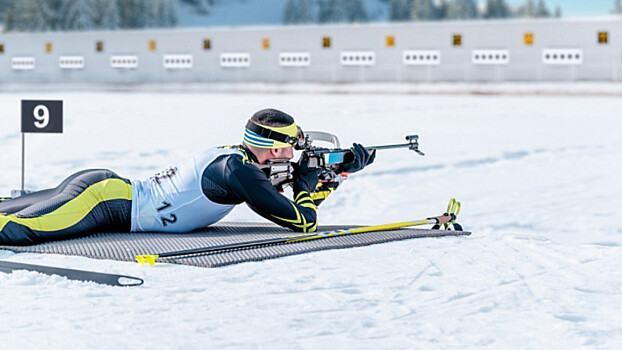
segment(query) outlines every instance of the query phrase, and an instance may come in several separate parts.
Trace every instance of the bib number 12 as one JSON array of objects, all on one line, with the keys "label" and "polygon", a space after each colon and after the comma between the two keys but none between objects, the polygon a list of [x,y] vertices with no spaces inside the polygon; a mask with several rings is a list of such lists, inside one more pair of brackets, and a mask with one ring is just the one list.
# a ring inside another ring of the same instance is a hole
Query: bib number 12
[{"label": "bib number 12", "polygon": [[[177,217],[175,214],[171,213],[167,215],[161,215],[160,218],[162,222],[162,225],[165,227],[169,224],[175,223],[177,221]],[[162,201],[162,206],[158,207],[157,210],[159,212],[171,207],[173,205],[171,203],[166,201]]]}]

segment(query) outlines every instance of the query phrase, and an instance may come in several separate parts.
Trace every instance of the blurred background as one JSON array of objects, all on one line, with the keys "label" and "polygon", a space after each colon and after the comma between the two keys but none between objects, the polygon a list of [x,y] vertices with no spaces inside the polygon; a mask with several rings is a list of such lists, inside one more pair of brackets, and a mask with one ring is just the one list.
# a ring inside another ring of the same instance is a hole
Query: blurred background
[{"label": "blurred background", "polygon": [[174,83],[203,82],[311,82],[330,83],[353,82],[526,81],[619,81],[622,74],[622,0],[578,1],[574,0],[291,0],[0,0],[1,33],[0,38],[0,83],[102,83],[131,84],[155,82]]},{"label": "blurred background", "polygon": [[597,0],[593,1],[571,0],[284,0],[0,0],[0,10],[4,31],[39,31],[146,28],[211,26],[219,25],[232,26],[298,24],[431,21],[465,19],[577,17],[602,16],[622,13],[622,3],[618,0]]}]

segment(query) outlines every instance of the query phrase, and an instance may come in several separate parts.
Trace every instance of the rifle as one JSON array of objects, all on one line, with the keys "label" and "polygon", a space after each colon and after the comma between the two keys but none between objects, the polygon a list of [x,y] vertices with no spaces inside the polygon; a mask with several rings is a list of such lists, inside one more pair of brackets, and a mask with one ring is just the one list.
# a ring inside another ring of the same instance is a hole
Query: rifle
[{"label": "rifle", "polygon": [[[297,150],[301,150],[307,156],[309,169],[316,169],[321,168],[320,181],[328,182],[333,181],[341,181],[342,164],[353,161],[354,153],[349,149],[344,149],[340,148],[340,142],[336,135],[325,132],[313,131],[309,131],[304,133],[299,142],[295,147]],[[294,171],[293,163],[286,159],[269,160],[266,164],[256,164],[266,175],[277,190],[282,191],[285,186],[291,185],[294,179],[293,171]],[[407,135],[405,138],[407,142],[400,144],[394,144],[366,147],[367,151],[403,148],[407,148],[422,156],[426,155],[419,150],[418,135]],[[312,144],[316,141],[331,143],[333,148],[318,147]]]}]

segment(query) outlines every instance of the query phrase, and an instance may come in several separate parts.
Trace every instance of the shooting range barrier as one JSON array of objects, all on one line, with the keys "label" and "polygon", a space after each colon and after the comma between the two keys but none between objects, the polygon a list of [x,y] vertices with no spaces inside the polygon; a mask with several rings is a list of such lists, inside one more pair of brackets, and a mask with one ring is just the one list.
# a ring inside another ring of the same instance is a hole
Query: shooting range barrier
[{"label": "shooting range barrier", "polygon": [[205,28],[162,30],[23,33],[0,33],[0,83],[99,83],[200,82],[318,82],[322,83],[395,81],[399,82],[460,81],[569,81],[577,80],[622,81],[622,16],[597,19],[541,19],[426,22],[231,28]]}]

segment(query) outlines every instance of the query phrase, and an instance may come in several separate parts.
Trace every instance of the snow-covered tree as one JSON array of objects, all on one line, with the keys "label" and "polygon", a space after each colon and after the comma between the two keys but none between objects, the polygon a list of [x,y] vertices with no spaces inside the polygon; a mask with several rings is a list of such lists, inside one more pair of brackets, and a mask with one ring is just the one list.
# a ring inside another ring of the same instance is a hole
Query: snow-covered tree
[{"label": "snow-covered tree", "polygon": [[484,18],[506,18],[511,17],[511,13],[510,9],[505,0],[486,0],[486,8],[483,15]]},{"label": "snow-covered tree", "polygon": [[346,0],[329,0],[329,2],[331,1],[334,3],[333,20],[332,22],[338,23],[339,22],[343,22],[347,21],[347,13],[345,5]]},{"label": "snow-covered tree", "polygon": [[288,24],[293,24],[297,23],[297,1],[295,0],[286,0],[284,4],[284,8],[283,23]]},{"label": "snow-covered tree", "polygon": [[390,0],[390,21],[404,21],[410,19],[410,14],[412,10],[412,4],[410,0]]},{"label": "snow-covered tree", "polygon": [[283,22],[286,24],[291,24],[308,23],[313,21],[312,7],[311,0],[286,0],[284,7],[284,15]]},{"label": "snow-covered tree", "polygon": [[16,12],[15,3],[9,2],[9,0],[0,0],[0,11],[1,19],[3,23],[5,31],[10,31],[15,30],[16,18]]},{"label": "snow-covered tree", "polygon": [[117,29],[121,26],[120,15],[120,11],[118,5],[118,0],[98,0],[97,12],[97,27],[103,29]]},{"label": "snow-covered tree", "polygon": [[52,7],[52,2],[48,0],[33,0],[27,2],[30,8],[27,10],[32,12],[31,17],[31,22],[28,28],[33,31],[48,31],[52,30],[55,25],[56,15],[55,11]]},{"label": "snow-covered tree", "polygon": [[613,14],[622,14],[622,0],[615,0],[614,3],[614,7],[612,11]]},{"label": "snow-covered tree", "polygon": [[432,0],[413,0],[411,14],[410,18],[414,20],[430,20],[438,18],[437,15],[437,11],[434,5]]},{"label": "snow-covered tree", "polygon": [[31,0],[18,0],[14,5],[9,11],[11,18],[7,18],[7,30],[26,31],[31,31],[34,24],[34,11],[36,11],[36,4]]},{"label": "snow-covered tree", "polygon": [[548,9],[544,0],[538,0],[538,2],[535,13],[536,15],[536,17],[550,17],[551,15],[550,11]]},{"label": "snow-covered tree", "polygon": [[321,23],[331,23],[342,22],[346,20],[346,14],[344,10],[343,1],[341,0],[318,0],[319,10],[319,16],[318,21]]},{"label": "snow-covered tree", "polygon": [[437,7],[436,8],[436,13],[435,17],[438,19],[447,19],[449,4],[447,0],[440,0]]},{"label": "snow-covered tree", "polygon": [[54,17],[54,13],[52,10],[44,0],[17,0],[10,3],[3,3],[7,7],[3,9],[5,30],[10,31],[44,31],[51,30],[52,28]]},{"label": "snow-covered tree", "polygon": [[448,13],[447,17],[450,19],[471,19],[479,17],[479,11],[475,0],[454,0],[449,3]]},{"label": "snow-covered tree", "polygon": [[318,0],[318,8],[319,6],[318,15],[318,22],[321,23],[326,23],[330,21],[330,9],[328,5],[328,0]]},{"label": "snow-covered tree", "polygon": [[64,18],[62,24],[63,29],[68,30],[89,30],[94,28],[94,20],[95,16],[93,0],[64,0],[61,6],[61,10],[64,15]]},{"label": "snow-covered tree", "polygon": [[299,0],[298,5],[298,17],[299,23],[311,23],[314,21],[313,8],[312,0]]},{"label": "snow-covered tree", "polygon": [[160,0],[161,5],[159,11],[157,15],[159,19],[158,22],[160,27],[175,27],[178,23],[178,0]]},{"label": "snow-covered tree", "polygon": [[98,28],[107,29],[148,27],[168,27],[175,26],[178,20],[177,9],[177,0],[0,0],[1,11],[6,30],[21,31],[74,30],[85,30]]},{"label": "snow-covered tree", "polygon": [[10,0],[0,0],[0,16],[1,18],[4,14],[9,8],[14,1]]},{"label": "snow-covered tree", "polygon": [[477,0],[464,0],[465,2],[466,15],[467,17],[465,18],[478,18],[480,17],[480,13],[478,5]]},{"label": "snow-covered tree", "polygon": [[136,28],[137,26],[136,14],[139,8],[137,0],[123,0],[118,3],[120,10],[120,22],[122,28]]},{"label": "snow-covered tree", "polygon": [[555,10],[554,17],[559,18],[563,17],[562,16],[562,10],[559,4],[557,4],[555,8]]},{"label": "snow-covered tree", "polygon": [[[210,10],[210,9],[215,3],[219,1],[223,2],[227,0],[181,0],[182,1],[186,3],[190,4],[194,6],[197,13],[204,14],[208,14]],[[234,0],[237,1],[241,1],[239,0]]]},{"label": "snow-covered tree", "polygon": [[139,28],[146,28],[153,27],[157,25],[156,20],[156,7],[159,0],[138,0],[138,11],[136,15],[136,26]]},{"label": "snow-covered tree", "polygon": [[211,4],[210,0],[195,0],[196,9],[198,13],[203,14],[208,14]]},{"label": "snow-covered tree", "polygon": [[367,11],[364,4],[362,0],[342,0],[342,5],[344,13],[348,22],[365,22],[368,20],[368,16]]},{"label": "snow-covered tree", "polygon": [[[4,30],[10,30],[6,27],[13,26],[10,22],[14,21],[15,13],[14,6],[16,1],[12,0],[0,0],[0,24],[4,24]],[[0,25],[0,33],[2,30],[2,25]]]},{"label": "snow-covered tree", "polygon": [[295,14],[296,8],[296,1],[294,0],[285,0],[283,10],[283,23],[288,24],[294,23]]},{"label": "snow-covered tree", "polygon": [[520,6],[516,11],[516,16],[521,17],[527,17],[531,18],[536,17],[536,6],[534,0],[527,0],[524,5]]}]

